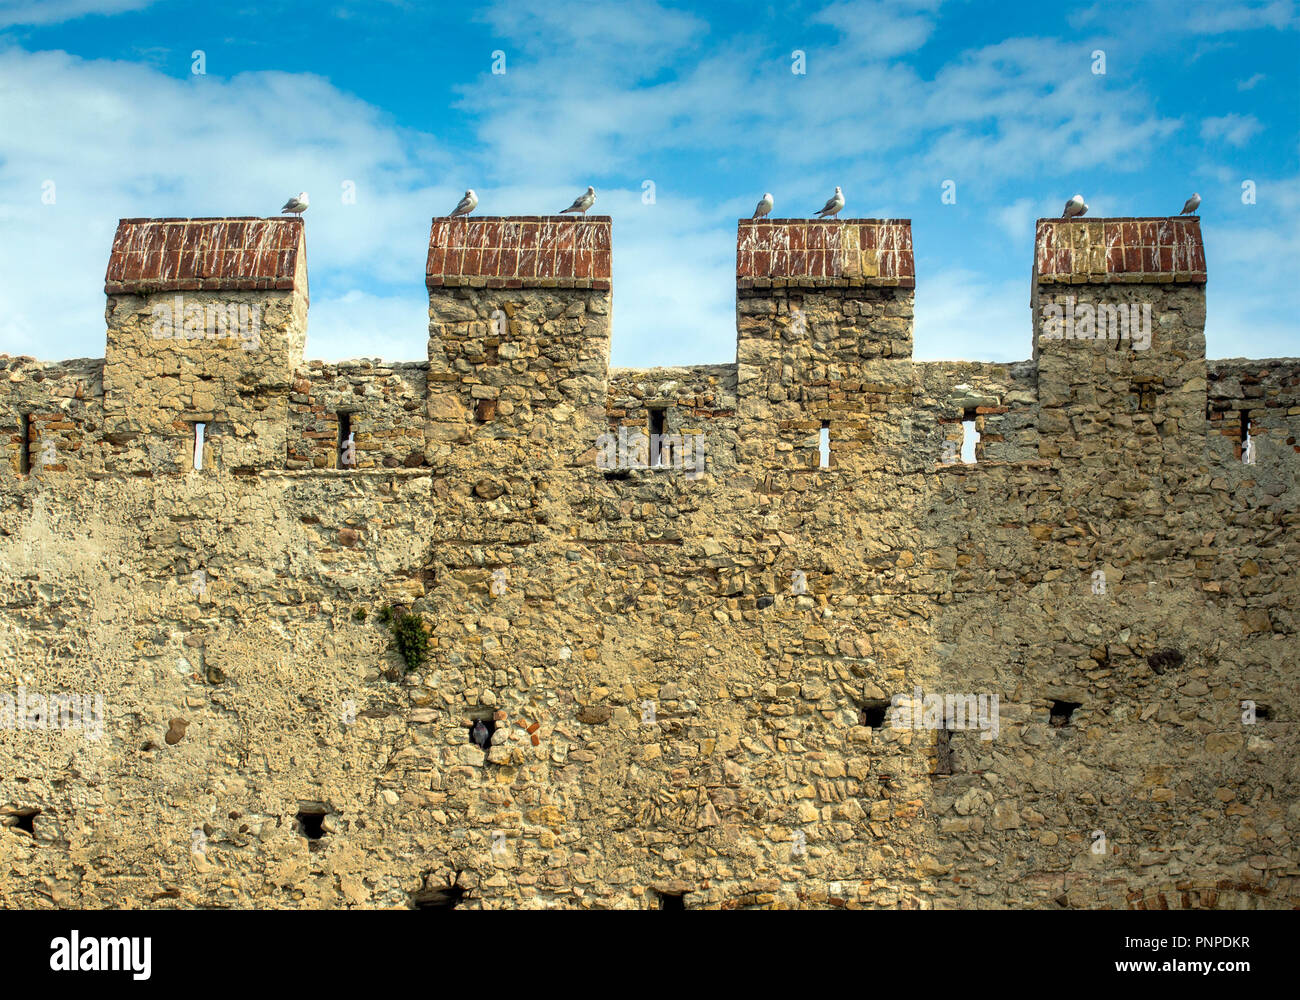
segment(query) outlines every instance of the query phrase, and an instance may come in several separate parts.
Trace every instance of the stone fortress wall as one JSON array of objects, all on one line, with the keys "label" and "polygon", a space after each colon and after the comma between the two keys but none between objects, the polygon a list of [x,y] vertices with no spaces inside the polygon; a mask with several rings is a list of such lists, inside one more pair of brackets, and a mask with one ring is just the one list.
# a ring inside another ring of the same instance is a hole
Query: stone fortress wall
[{"label": "stone fortress wall", "polygon": [[[308,299],[304,230],[300,219],[122,220],[108,266],[105,360],[0,360],[0,904],[13,907],[1161,907],[1298,907],[1300,742],[1297,738],[1300,360],[1205,360],[1205,260],[1198,219],[1039,220],[1031,286],[1033,357],[1014,364],[912,361],[915,258],[907,220],[743,220],[738,224],[736,364],[611,371],[611,219],[594,216],[433,220],[426,277],[430,300],[428,364],[304,361]],[[705,440],[705,470],[608,468],[600,443],[622,428]],[[917,692],[996,701],[996,731],[891,710],[891,699]],[[1120,305],[1147,308],[1149,341],[1060,336],[1054,321]],[[428,661],[404,673],[381,607],[415,613],[429,633]],[[98,735],[89,719],[48,703],[67,693],[103,696]],[[486,754],[468,739],[478,718],[495,728]],[[959,455],[970,428],[980,435],[971,464]]]}]

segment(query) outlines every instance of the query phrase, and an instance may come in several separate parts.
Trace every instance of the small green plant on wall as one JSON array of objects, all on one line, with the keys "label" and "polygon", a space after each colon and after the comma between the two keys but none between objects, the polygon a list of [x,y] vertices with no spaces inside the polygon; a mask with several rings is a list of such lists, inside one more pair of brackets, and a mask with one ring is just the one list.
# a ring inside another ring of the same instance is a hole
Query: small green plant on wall
[{"label": "small green plant on wall", "polygon": [[394,638],[394,644],[405,665],[406,671],[415,670],[427,660],[428,652],[429,638],[422,621],[418,615],[384,606],[378,614],[379,621],[389,626]]}]

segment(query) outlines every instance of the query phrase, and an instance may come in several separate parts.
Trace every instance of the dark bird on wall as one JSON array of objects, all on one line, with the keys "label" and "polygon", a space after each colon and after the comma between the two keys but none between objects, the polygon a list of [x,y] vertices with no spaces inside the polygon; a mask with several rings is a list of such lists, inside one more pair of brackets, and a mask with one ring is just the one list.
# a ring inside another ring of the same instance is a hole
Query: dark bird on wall
[{"label": "dark bird on wall", "polygon": [[477,720],[471,732],[471,737],[474,743],[484,750],[486,750],[490,744],[491,736],[486,726],[482,720]]},{"label": "dark bird on wall", "polygon": [[309,206],[309,198],[307,192],[300,192],[297,196],[289,198],[281,210],[281,214],[296,214],[300,216],[304,213]]},{"label": "dark bird on wall", "polygon": [[1194,193],[1185,203],[1179,215],[1193,214],[1202,202],[1198,193]]}]

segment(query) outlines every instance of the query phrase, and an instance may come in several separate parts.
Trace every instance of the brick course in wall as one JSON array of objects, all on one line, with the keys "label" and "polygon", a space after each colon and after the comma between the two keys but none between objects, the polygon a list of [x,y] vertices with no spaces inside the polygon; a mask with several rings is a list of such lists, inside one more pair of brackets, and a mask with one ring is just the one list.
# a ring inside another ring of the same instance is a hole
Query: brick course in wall
[{"label": "brick course in wall", "polygon": [[533,217],[483,217],[435,218],[432,223],[426,269],[426,284],[431,288],[465,286],[481,288],[585,288],[609,290],[611,277],[611,218],[605,215],[574,218],[539,216]]},{"label": "brick course in wall", "polygon": [[1199,218],[1148,218],[1114,217],[1110,218],[1039,219],[1036,226],[1035,272],[1038,283],[1185,282],[1201,284],[1206,283],[1206,263]]},{"label": "brick course in wall", "polygon": [[105,279],[105,294],[138,294],[165,291],[293,290],[304,229],[302,219],[268,219],[248,217],[208,219],[121,219],[114,240]]},{"label": "brick course in wall", "polygon": [[791,285],[828,287],[841,286],[893,286],[909,288],[916,285],[910,220],[847,219],[843,220],[765,219],[738,221],[736,282],[741,289]]}]

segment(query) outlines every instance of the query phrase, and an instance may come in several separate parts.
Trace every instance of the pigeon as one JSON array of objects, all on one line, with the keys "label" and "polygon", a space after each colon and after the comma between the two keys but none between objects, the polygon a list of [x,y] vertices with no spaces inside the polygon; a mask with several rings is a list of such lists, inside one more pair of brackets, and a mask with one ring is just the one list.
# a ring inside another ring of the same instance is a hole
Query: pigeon
[{"label": "pigeon", "polygon": [[1086,214],[1088,207],[1085,202],[1082,195],[1076,193],[1066,204],[1062,216],[1064,218],[1069,218]]},{"label": "pigeon", "polygon": [[770,214],[774,206],[773,196],[769,193],[765,193],[761,200],[759,201],[753,214],[752,219],[756,219]]},{"label": "pigeon", "polygon": [[1194,193],[1185,203],[1180,215],[1193,214],[1202,202],[1198,193]]},{"label": "pigeon", "polygon": [[825,218],[834,216],[844,207],[845,201],[844,197],[839,186],[836,186],[834,194],[820,211],[816,213],[817,217]]},{"label": "pigeon", "polygon": [[491,736],[482,719],[475,722],[471,734],[472,741],[482,749],[486,750],[490,744]]},{"label": "pigeon", "polygon": [[586,211],[592,207],[596,197],[594,187],[588,186],[585,193],[581,195],[567,208],[562,210],[561,214],[581,212],[585,218]]},{"label": "pigeon", "polygon": [[478,198],[473,190],[469,189],[455,208],[450,214],[450,217],[454,217],[467,215],[475,209],[478,203]]},{"label": "pigeon", "polygon": [[288,213],[298,215],[300,218],[302,214],[309,206],[309,200],[307,192],[303,191],[296,196],[290,198],[281,209],[282,214]]}]

